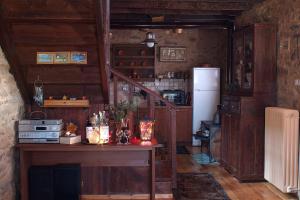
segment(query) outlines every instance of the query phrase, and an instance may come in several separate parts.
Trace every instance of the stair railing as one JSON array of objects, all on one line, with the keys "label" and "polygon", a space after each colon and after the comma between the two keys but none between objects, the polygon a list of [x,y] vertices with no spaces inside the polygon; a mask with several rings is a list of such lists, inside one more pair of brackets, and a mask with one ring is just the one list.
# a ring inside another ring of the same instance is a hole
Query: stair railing
[{"label": "stair railing", "polygon": [[118,71],[114,69],[110,69],[110,71],[113,76],[113,84],[114,98],[114,102],[115,106],[117,104],[117,100],[118,92],[117,84],[119,80],[125,81],[129,86],[129,99],[132,99],[133,87],[136,87],[142,90],[147,93],[148,112],[150,118],[154,118],[155,113],[155,105],[154,101],[155,99],[160,101],[164,103],[169,113],[169,122],[170,132],[166,134],[168,134],[168,142],[167,140],[168,148],[168,152],[169,156],[167,156],[171,159],[172,181],[172,188],[176,188],[176,129],[176,105],[163,98],[160,94],[152,90],[133,80],[124,75]]}]

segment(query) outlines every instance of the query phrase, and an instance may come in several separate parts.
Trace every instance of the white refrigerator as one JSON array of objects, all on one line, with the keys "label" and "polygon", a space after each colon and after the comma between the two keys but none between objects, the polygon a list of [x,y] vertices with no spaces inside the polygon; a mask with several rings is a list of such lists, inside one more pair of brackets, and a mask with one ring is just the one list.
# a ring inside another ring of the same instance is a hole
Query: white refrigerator
[{"label": "white refrigerator", "polygon": [[[213,116],[217,109],[217,107],[220,103],[220,68],[193,68],[192,73],[192,95],[193,117],[193,135],[200,129],[201,121],[209,121],[213,120]],[[202,142],[192,137],[192,146],[199,146]]]}]

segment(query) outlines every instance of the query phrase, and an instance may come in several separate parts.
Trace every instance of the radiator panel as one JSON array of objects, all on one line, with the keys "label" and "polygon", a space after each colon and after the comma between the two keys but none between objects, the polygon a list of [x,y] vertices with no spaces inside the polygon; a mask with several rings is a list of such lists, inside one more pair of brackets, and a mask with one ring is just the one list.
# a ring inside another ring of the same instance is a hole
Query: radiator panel
[{"label": "radiator panel", "polygon": [[299,112],[296,110],[287,109],[275,107],[267,107],[265,111],[265,163],[264,178],[268,181],[274,185],[283,192],[288,193],[292,189],[297,189],[298,187],[299,165],[298,161],[299,143]]}]

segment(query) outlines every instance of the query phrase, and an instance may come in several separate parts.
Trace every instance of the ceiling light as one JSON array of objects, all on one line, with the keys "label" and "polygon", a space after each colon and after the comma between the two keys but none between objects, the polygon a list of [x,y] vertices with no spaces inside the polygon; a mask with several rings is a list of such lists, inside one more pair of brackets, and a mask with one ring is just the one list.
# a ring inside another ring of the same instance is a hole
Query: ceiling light
[{"label": "ceiling light", "polygon": [[154,47],[156,43],[155,38],[155,34],[152,32],[147,32],[146,34],[146,38],[143,43],[144,45],[145,43],[147,47],[152,48]]}]

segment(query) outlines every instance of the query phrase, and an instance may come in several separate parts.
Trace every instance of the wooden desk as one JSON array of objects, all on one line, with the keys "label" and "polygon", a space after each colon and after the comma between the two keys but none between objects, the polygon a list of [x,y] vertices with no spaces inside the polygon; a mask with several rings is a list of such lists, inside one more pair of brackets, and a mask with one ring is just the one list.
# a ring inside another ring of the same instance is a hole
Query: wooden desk
[{"label": "wooden desk", "polygon": [[21,200],[29,200],[28,187],[28,171],[31,166],[36,165],[41,166],[63,164],[72,164],[77,163],[81,165],[81,167],[88,166],[109,166],[113,167],[116,166],[129,167],[149,166],[150,182],[150,199],[155,200],[155,147],[161,147],[161,145],[152,145],[148,146],[136,145],[89,145],[77,144],[73,145],[53,144],[19,144],[16,146],[20,151],[20,184]]}]

